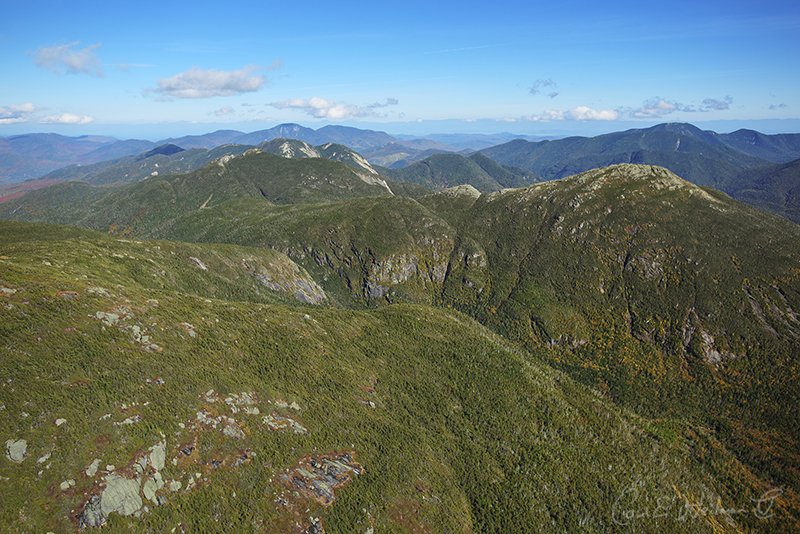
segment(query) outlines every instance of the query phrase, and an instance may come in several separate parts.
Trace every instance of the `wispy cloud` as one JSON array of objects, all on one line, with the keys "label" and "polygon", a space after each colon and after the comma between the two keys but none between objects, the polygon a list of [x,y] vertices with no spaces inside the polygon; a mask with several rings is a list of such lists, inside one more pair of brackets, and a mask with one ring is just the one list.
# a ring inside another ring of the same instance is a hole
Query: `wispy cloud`
[{"label": "wispy cloud", "polygon": [[706,98],[699,107],[669,101],[660,97],[656,97],[647,101],[639,108],[628,111],[629,117],[643,119],[658,119],[675,112],[682,112],[689,113],[728,110],[733,101],[730,96],[727,96],[721,100],[710,98]]},{"label": "wispy cloud", "polygon": [[728,110],[730,105],[734,101],[730,96],[726,96],[723,100],[711,99],[713,98],[707,98],[702,102],[701,111],[722,110]]},{"label": "wispy cloud", "polygon": [[[543,88],[551,87],[555,87],[557,84],[551,79],[544,80],[543,78],[535,80],[530,89],[529,94],[533,95],[537,95],[542,93]],[[552,99],[559,95],[560,93],[556,91],[552,91],[547,94],[548,97]]]},{"label": "wispy cloud", "polygon": [[679,103],[671,102],[659,97],[656,97],[647,101],[639,108],[631,111],[628,115],[632,118],[655,119],[677,111],[694,111],[693,109],[687,108]]},{"label": "wispy cloud", "polygon": [[65,113],[60,115],[54,115],[45,117],[38,121],[41,124],[59,124],[80,125],[87,124],[94,121],[94,117],[82,115],[76,115],[69,113]]},{"label": "wispy cloud", "polygon": [[155,94],[157,100],[176,98],[189,99],[208,98],[218,96],[230,96],[248,92],[259,91],[268,81],[266,75],[258,73],[279,69],[283,64],[280,60],[276,60],[271,66],[262,66],[255,64],[248,65],[241,69],[230,71],[222,71],[215,69],[202,69],[194,67],[176,75],[158,80],[158,87],[144,90],[145,95]]},{"label": "wispy cloud", "polygon": [[285,101],[275,102],[267,104],[278,109],[298,109],[316,118],[322,118],[335,120],[350,119],[357,119],[382,116],[374,110],[399,104],[396,98],[387,98],[385,102],[381,103],[379,102],[361,107],[351,104],[337,102],[332,99],[326,99],[319,97],[314,97],[309,100],[296,98]]},{"label": "wispy cloud", "polygon": [[4,106],[0,107],[0,124],[10,124],[21,123],[30,121],[37,109],[32,103],[24,103],[26,104]]},{"label": "wispy cloud", "polygon": [[770,110],[785,109],[789,107],[787,104],[783,103],[776,105],[770,105],[768,109]]},{"label": "wispy cloud", "polygon": [[28,51],[28,55],[33,55],[35,65],[46,69],[57,74],[77,74],[84,73],[104,77],[104,72],[100,60],[95,51],[101,47],[101,43],[95,44],[82,49],[75,49],[81,42],[76,42],[68,44],[53,46],[43,46],[33,53]]},{"label": "wispy cloud", "polygon": [[148,64],[142,64],[130,63],[125,59],[118,59],[112,66],[116,68],[123,72],[129,72],[130,68],[133,67],[141,68],[142,67],[151,67],[154,65]]},{"label": "wispy cloud", "polygon": [[584,106],[578,106],[565,111],[545,109],[541,114],[527,117],[523,117],[523,120],[538,122],[567,121],[609,121],[616,120],[621,116],[618,110],[599,110]]},{"label": "wispy cloud", "polygon": [[209,114],[213,114],[217,116],[221,116],[228,115],[236,113],[235,112],[234,108],[226,105],[219,109],[212,112],[209,112]]}]

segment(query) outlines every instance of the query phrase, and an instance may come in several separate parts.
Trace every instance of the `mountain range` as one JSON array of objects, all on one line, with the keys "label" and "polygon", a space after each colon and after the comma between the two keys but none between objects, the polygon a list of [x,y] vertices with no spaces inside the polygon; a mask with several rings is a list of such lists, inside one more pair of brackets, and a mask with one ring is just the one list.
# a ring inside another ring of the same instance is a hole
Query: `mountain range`
[{"label": "mountain range", "polygon": [[[56,134],[29,134],[0,138],[0,184],[8,184],[39,177],[68,165],[86,165],[124,157],[137,155],[162,145],[171,144],[184,149],[213,149],[223,145],[234,144],[252,146],[278,138],[298,139],[313,145],[319,145],[331,142],[345,145],[355,150],[379,147],[392,143],[408,145],[407,150],[416,153],[424,149],[414,148],[421,141],[402,141],[382,132],[335,125],[329,125],[316,130],[295,124],[282,124],[269,129],[248,133],[232,130],[221,130],[207,134],[166,139],[156,142],[137,140],[118,140],[110,137],[90,136],[72,138]],[[454,151],[458,150],[432,141],[422,141],[425,150],[432,145]]]},{"label": "mountain range", "polygon": [[[493,532],[564,531],[621,532],[790,532],[800,529],[800,483],[797,357],[800,340],[800,227],[784,217],[745,204],[708,185],[715,177],[687,179],[664,167],[623,162],[556,179],[501,160],[516,153],[518,163],[555,161],[558,150],[582,166],[591,150],[604,157],[633,151],[715,159],[740,170],[728,183],[755,201],[789,212],[795,197],[792,137],[754,136],[758,156],[732,147],[748,136],[721,137],[670,126],[603,139],[507,143],[475,154],[439,154],[403,169],[378,168],[346,145],[277,138],[218,157],[189,172],[160,173],[129,183],[65,181],[0,202],[0,363],[0,428],[6,429],[6,458],[0,464],[7,496],[0,505],[0,522],[11,530],[55,532],[105,527],[112,531],[341,532]],[[166,144],[138,160],[185,158],[192,149]],[[765,153],[788,160],[761,166]]]},{"label": "mountain range", "polygon": [[[189,172],[224,154],[240,154],[254,146],[279,139],[294,139],[315,147],[330,143],[345,147],[355,154],[351,159],[362,159],[388,179],[418,183],[441,189],[451,184],[470,184],[482,191],[529,185],[538,181],[556,179],[600,167],[621,163],[639,163],[663,166],[691,182],[725,191],[733,197],[780,214],[796,222],[800,219],[793,197],[793,186],[774,191],[774,180],[762,179],[758,186],[749,182],[776,171],[770,166],[800,159],[800,134],[767,135],[748,130],[719,134],[682,123],[667,123],[644,129],[637,129],[589,138],[579,137],[551,140],[530,141],[520,138],[483,149],[481,153],[500,165],[487,171],[486,159],[480,166],[469,160],[473,151],[443,144],[438,140],[449,140],[462,146],[505,140],[511,135],[482,136],[434,135],[429,139],[397,139],[382,132],[330,125],[315,131],[292,123],[249,134],[231,130],[165,140],[157,144],[141,141],[112,142],[109,138],[92,137],[73,139],[41,134],[4,139],[0,146],[6,173],[28,172],[38,154],[47,156],[43,165],[57,167],[56,159],[82,161],[36,179],[0,187],[0,199],[13,198],[28,190],[66,180],[82,180],[97,184],[126,183],[157,173]],[[188,149],[188,153],[166,159],[160,153],[165,145]],[[800,180],[791,164],[781,170],[782,182]],[[155,150],[159,157],[153,159],[150,150]],[[113,155],[118,157],[99,160]]]}]

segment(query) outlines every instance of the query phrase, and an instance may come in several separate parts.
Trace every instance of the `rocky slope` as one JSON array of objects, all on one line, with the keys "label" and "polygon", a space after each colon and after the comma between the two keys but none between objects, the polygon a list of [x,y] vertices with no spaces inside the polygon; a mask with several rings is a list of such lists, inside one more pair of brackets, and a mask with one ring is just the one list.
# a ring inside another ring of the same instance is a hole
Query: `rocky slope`
[{"label": "rocky slope", "polygon": [[[697,533],[735,525],[785,523],[719,510],[690,517],[686,511],[720,502],[739,505],[740,497],[703,472],[702,463],[673,446],[692,448],[714,443],[699,426],[676,422],[667,427],[618,409],[461,314],[422,306],[395,306],[376,311],[352,311],[268,304],[256,273],[269,272],[275,281],[297,280],[285,257],[254,249],[146,241],[132,242],[73,229],[3,223],[0,265],[1,364],[0,415],[6,452],[0,470],[5,490],[0,519],[8,530],[71,532],[103,527],[103,531],[350,532],[412,532],[526,530],[552,527],[610,530],[633,527],[643,532],[675,528]],[[664,504],[664,517],[644,516],[651,502]],[[750,483],[745,490],[761,495],[762,486]],[[665,430],[687,432],[676,440]],[[790,520],[780,509],[780,522]]]}]

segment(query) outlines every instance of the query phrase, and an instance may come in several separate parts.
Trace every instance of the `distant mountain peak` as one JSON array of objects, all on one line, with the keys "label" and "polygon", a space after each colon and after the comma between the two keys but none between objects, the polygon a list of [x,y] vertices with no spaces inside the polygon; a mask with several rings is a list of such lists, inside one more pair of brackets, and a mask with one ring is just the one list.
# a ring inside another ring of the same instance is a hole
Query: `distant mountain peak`
[{"label": "distant mountain peak", "polygon": [[185,151],[184,149],[174,144],[169,143],[157,147],[141,155],[139,159],[144,159],[156,155],[163,155],[170,156],[177,153]]},{"label": "distant mountain peak", "polygon": [[379,174],[365,158],[348,147],[331,141],[318,146],[313,146],[303,140],[295,139],[277,138],[270,141],[266,141],[258,145],[258,148],[266,152],[289,158],[321,158],[339,161],[357,169],[366,171],[372,174]]}]

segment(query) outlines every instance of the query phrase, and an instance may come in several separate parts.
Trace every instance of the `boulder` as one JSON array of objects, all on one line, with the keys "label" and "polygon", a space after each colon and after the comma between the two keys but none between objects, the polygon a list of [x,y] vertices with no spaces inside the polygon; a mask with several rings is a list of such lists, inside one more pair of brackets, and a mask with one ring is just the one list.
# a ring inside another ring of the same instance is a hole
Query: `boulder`
[{"label": "boulder", "polygon": [[25,457],[27,449],[27,441],[23,439],[18,440],[10,439],[6,441],[6,448],[7,450],[6,455],[9,460],[15,462],[21,462]]},{"label": "boulder", "polygon": [[151,450],[150,459],[152,467],[157,471],[162,471],[165,465],[166,444],[165,440],[153,446]]},{"label": "boulder", "polygon": [[142,507],[143,502],[139,493],[140,488],[139,481],[135,479],[129,479],[120,477],[114,474],[109,474],[105,479],[106,487],[102,494],[101,505],[102,514],[107,517],[112,512],[117,512],[124,516],[131,515]]}]

